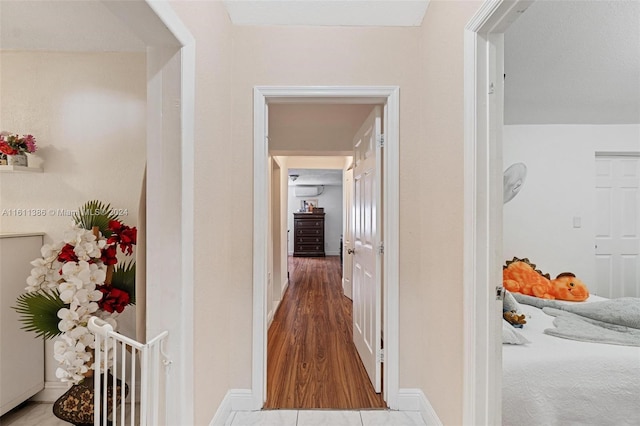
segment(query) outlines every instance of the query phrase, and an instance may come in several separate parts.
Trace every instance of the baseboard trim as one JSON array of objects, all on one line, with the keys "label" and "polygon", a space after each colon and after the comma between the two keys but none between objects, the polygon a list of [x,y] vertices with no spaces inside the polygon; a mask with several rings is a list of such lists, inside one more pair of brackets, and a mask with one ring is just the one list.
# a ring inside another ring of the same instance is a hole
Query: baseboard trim
[{"label": "baseboard trim", "polygon": [[251,389],[231,389],[230,392],[230,398],[232,411],[252,411],[256,409],[254,402],[253,394]]},{"label": "baseboard trim", "polygon": [[399,389],[398,396],[398,407],[400,411],[419,411],[426,425],[431,426],[442,426],[443,424],[437,414],[421,389],[414,389],[406,388],[404,389]]},{"label": "baseboard trim", "polygon": [[33,396],[30,400],[32,401],[48,403],[53,403],[69,389],[71,385],[65,382],[54,382],[48,381],[44,383],[44,389]]},{"label": "baseboard trim", "polygon": [[231,396],[232,390],[229,390],[221,402],[209,426],[224,426],[227,420],[233,411],[231,407]]},{"label": "baseboard trim", "polygon": [[209,426],[224,426],[227,420],[233,411],[251,411],[255,410],[253,396],[251,389],[230,389],[221,402]]}]

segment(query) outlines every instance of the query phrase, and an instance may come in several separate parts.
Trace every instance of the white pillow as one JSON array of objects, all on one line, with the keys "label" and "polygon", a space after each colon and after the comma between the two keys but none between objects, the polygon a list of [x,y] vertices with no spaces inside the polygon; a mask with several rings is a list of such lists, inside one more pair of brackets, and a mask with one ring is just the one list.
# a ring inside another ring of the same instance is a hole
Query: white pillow
[{"label": "white pillow", "polygon": [[517,345],[529,343],[531,342],[527,339],[516,330],[513,326],[503,319],[502,336],[503,344],[513,344]]}]

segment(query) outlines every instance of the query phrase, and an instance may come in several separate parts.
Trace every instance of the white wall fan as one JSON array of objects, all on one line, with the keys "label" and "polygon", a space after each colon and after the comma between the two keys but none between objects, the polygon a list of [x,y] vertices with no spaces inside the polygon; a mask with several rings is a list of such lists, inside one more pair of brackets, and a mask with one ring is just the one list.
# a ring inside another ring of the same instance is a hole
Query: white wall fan
[{"label": "white wall fan", "polygon": [[514,163],[505,170],[503,178],[503,204],[505,204],[513,199],[520,191],[523,185],[527,175],[527,166],[523,163]]}]

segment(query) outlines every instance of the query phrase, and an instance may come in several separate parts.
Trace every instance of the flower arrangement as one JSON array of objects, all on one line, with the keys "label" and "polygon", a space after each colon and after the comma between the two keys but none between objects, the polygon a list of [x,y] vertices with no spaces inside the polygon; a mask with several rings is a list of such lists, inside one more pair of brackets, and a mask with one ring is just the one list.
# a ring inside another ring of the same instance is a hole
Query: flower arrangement
[{"label": "flower arrangement", "polygon": [[37,149],[35,137],[32,135],[24,135],[20,138],[17,134],[13,134],[9,132],[4,131],[0,133],[0,152],[6,155],[15,155],[27,153],[34,153]]},{"label": "flower arrangement", "polygon": [[26,292],[18,297],[15,309],[20,315],[23,328],[47,339],[60,336],[54,345],[54,356],[59,364],[55,374],[61,380],[77,384],[96,369],[108,368],[112,357],[109,352],[103,358],[107,362],[97,368],[93,363],[94,337],[87,327],[88,321],[92,315],[101,318],[116,328],[118,315],[130,304],[135,303],[135,261],[118,265],[117,248],[126,256],[131,256],[137,239],[137,230],[123,224],[109,206],[97,201],[87,202],[73,217],[74,223],[65,233],[62,241],[52,245],[46,244],[41,249],[42,257],[31,262],[33,268],[27,280]]}]

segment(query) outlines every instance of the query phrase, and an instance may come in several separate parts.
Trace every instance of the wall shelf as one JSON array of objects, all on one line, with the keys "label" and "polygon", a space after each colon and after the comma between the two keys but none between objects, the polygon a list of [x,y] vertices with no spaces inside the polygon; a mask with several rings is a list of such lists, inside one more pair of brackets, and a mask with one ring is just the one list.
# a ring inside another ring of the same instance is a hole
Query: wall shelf
[{"label": "wall shelf", "polygon": [[43,169],[39,167],[27,167],[23,166],[5,165],[0,165],[0,172],[23,172],[42,173]]}]

